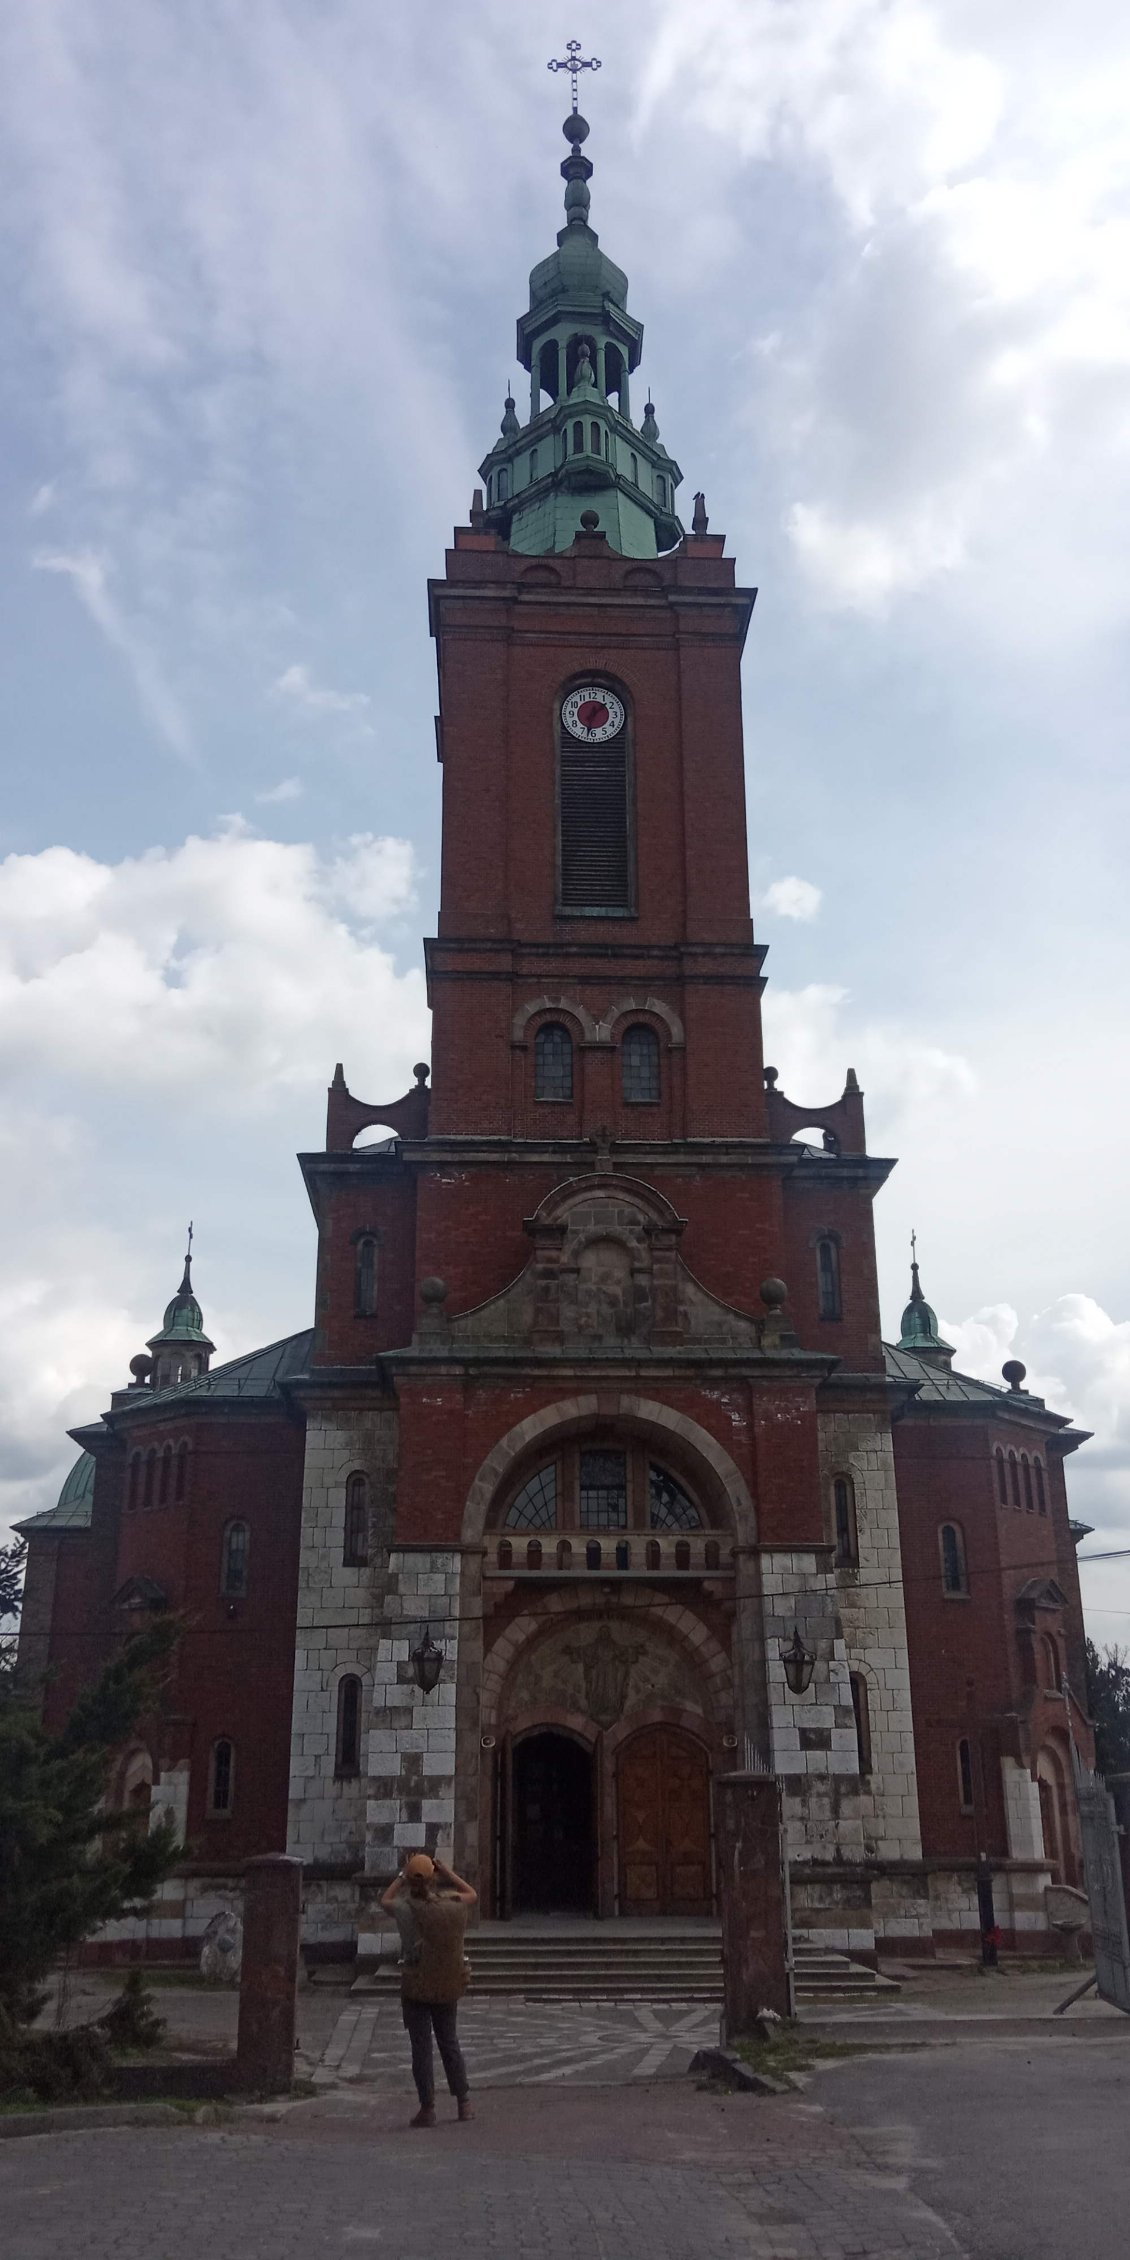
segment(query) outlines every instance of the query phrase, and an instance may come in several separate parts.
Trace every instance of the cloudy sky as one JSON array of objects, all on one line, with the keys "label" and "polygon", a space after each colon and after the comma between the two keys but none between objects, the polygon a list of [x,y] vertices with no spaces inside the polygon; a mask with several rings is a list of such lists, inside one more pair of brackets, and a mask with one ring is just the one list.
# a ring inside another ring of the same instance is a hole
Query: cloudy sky
[{"label": "cloudy sky", "polygon": [[[5,1519],[49,1502],[73,1454],[64,1428],[101,1407],[175,1286],[189,1214],[207,1322],[226,1355],[308,1322],[314,1237],[292,1154],[319,1143],[334,1060],[362,1094],[397,1093],[429,1046],[418,935],[434,922],[439,804],[425,592],[497,428],[528,271],[559,227],[564,82],[544,67],[574,29],[604,65],[586,84],[595,226],[628,273],[662,431],[760,595],[745,668],[751,864],[759,932],[770,943],[769,1048],[789,1092],[814,1104],[838,1093],[849,1061],[866,1089],[872,1149],[901,1157],[877,1211],[886,1327],[897,1327],[914,1224],[927,1288],[968,1368],[995,1379],[1006,1355],[1097,1437],[1075,1464],[1073,1502],[1103,1545],[1130,1544],[1130,1253],[1126,1234],[1127,614],[1130,603],[1130,33],[1111,0],[652,0],[591,0],[587,20],[488,0],[405,10],[371,0],[13,0],[0,35],[3,487],[0,612],[7,778],[0,837],[0,1032],[3,1219],[0,1510]],[[1130,1577],[1116,1564],[1086,1574],[1095,1636],[1130,1638]]]}]

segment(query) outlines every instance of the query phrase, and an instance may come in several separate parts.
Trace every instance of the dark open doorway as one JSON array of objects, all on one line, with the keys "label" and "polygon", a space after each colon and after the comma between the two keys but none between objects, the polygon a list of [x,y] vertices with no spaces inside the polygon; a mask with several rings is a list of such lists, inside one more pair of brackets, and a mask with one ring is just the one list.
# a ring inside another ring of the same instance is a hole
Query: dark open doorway
[{"label": "dark open doorway", "polygon": [[583,1743],[563,1733],[548,1731],[528,1735],[514,1745],[512,1763],[512,1866],[514,1911],[592,1914],[594,1906],[595,1860],[595,1809],[592,1753]]}]

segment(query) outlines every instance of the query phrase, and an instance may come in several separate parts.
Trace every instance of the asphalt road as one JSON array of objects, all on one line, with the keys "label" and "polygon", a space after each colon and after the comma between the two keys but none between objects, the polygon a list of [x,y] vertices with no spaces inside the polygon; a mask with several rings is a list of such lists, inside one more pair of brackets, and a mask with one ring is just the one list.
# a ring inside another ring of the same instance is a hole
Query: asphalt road
[{"label": "asphalt road", "polygon": [[969,2260],[1126,2260],[1130,2249],[1130,2019],[1108,2038],[986,2042],[874,2058],[846,2059],[815,2076],[808,2092],[840,2126],[857,2133],[871,2157],[901,2180],[951,2228]]}]

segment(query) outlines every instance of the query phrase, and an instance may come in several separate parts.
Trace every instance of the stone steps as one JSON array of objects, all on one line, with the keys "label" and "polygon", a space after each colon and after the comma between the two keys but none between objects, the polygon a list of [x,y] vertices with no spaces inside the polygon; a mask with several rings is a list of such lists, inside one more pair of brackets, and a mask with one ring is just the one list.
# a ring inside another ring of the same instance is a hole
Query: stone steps
[{"label": "stone steps", "polygon": [[[716,2001],[722,1997],[721,1942],[716,1934],[689,1932],[647,1937],[565,1935],[521,1929],[509,1934],[482,1930],[467,1939],[474,1994],[535,2000]],[[797,1944],[795,1955],[798,2003],[805,2005],[822,2002],[868,2003],[896,1995],[899,1986],[845,1955]],[[400,1991],[395,1960],[367,1963],[363,1945],[354,1991],[394,1999]]]}]

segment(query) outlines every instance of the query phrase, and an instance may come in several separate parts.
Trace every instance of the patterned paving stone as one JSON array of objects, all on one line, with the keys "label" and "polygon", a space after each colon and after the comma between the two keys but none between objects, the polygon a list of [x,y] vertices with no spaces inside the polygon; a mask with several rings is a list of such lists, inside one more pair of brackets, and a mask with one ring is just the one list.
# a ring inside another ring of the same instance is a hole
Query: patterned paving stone
[{"label": "patterned paving stone", "polygon": [[[475,2001],[472,1997],[460,2005],[460,2037],[474,2089],[567,2082],[595,2085],[682,2075],[699,2047],[717,2042],[719,2012],[710,2005],[638,2003],[521,2003],[508,1999]],[[316,2084],[328,2087],[343,2081],[403,2090],[409,2079],[408,2046],[398,2003],[362,1999],[344,2007],[314,2075]]]}]

